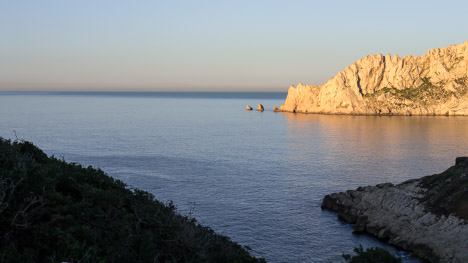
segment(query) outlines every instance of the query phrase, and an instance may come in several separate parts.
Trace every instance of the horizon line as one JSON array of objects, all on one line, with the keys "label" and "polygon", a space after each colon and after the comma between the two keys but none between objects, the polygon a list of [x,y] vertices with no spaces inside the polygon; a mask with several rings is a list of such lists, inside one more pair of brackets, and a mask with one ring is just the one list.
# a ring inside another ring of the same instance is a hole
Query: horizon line
[{"label": "horizon line", "polygon": [[210,92],[223,93],[246,93],[250,92],[254,93],[263,93],[261,92],[270,93],[287,93],[287,90],[283,91],[275,90],[6,90],[0,89],[0,93],[53,93],[57,92],[64,93],[159,93],[157,92],[164,93],[190,93],[188,92],[197,93],[206,93]]}]

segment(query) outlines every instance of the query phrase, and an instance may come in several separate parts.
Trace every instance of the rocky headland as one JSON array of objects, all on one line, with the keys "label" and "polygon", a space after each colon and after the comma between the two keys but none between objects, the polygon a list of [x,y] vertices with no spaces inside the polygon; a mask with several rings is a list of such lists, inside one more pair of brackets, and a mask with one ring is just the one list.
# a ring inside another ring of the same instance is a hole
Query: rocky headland
[{"label": "rocky headland", "polygon": [[389,183],[381,184],[376,186],[360,187],[356,190],[333,194],[325,196],[321,208],[337,212],[340,219],[353,224],[354,232],[365,232],[386,240],[391,244],[403,249],[411,251],[416,255],[431,262],[468,262],[468,157],[460,157],[456,159],[456,164],[443,173],[407,181],[397,185]]},{"label": "rocky headland", "polygon": [[298,84],[297,87],[291,86],[284,104],[278,109],[281,111],[307,113],[382,115],[468,115],[468,41],[463,44],[434,49],[420,57],[410,55],[402,58],[397,55],[369,55],[355,62],[320,86]]}]

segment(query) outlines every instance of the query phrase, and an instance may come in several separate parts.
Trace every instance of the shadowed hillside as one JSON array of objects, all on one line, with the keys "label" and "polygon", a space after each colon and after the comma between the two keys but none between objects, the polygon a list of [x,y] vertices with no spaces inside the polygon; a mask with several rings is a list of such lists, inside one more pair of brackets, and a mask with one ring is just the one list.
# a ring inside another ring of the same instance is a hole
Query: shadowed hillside
[{"label": "shadowed hillside", "polygon": [[106,175],[103,171],[89,167],[85,168],[78,164],[70,163],[48,156],[30,142],[13,142],[0,138],[0,262],[197,262],[265,262],[249,255],[245,248],[233,242],[227,237],[216,234],[212,229],[199,225],[195,220],[177,214],[172,203],[165,205],[156,200],[150,193],[135,189],[130,189],[122,182]]}]

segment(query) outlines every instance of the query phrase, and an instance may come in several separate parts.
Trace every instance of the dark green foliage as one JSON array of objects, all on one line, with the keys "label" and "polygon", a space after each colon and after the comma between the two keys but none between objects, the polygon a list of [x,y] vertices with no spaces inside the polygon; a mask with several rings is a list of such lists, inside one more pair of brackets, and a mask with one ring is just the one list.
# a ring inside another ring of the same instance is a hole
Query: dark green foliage
[{"label": "dark green foliage", "polygon": [[467,82],[467,77],[465,76],[466,77],[455,79],[454,81],[459,85],[467,86],[465,85],[467,85],[466,80]]},{"label": "dark green foliage", "polygon": [[465,78],[461,78],[454,81],[459,85],[456,89],[456,92],[452,92],[445,89],[442,87],[446,84],[444,82],[436,83],[437,84],[432,83],[428,77],[421,78],[422,84],[414,88],[398,89],[394,87],[386,87],[373,93],[369,93],[364,96],[372,100],[376,98],[383,94],[387,94],[391,98],[395,100],[403,102],[407,100],[417,103],[421,105],[430,105],[438,103],[441,101],[445,101],[449,99],[452,95],[459,96],[466,94]]},{"label": "dark green foliage", "polygon": [[0,262],[234,262],[261,262],[265,261],[251,257],[245,248],[216,233],[209,228],[201,226],[194,220],[177,214],[172,204],[164,205],[158,201],[149,193],[139,190],[131,190],[122,182],[106,175],[103,171],[89,167],[85,168],[77,164],[70,164],[47,155],[29,142],[13,142],[0,138]]},{"label": "dark green foliage", "polygon": [[438,215],[450,216],[450,214],[454,214],[460,218],[468,220],[468,157],[458,157],[457,159],[458,163],[442,173],[422,178],[420,185],[422,187],[428,189],[425,195],[421,200],[428,209],[430,211]]},{"label": "dark green foliage", "polygon": [[468,90],[467,76],[460,78],[454,80],[455,82],[458,86],[455,88],[458,93],[461,94],[466,94]]},{"label": "dark green foliage", "polygon": [[384,249],[378,247],[366,248],[365,252],[361,244],[360,247],[353,250],[357,254],[353,256],[346,254],[341,255],[347,262],[354,263],[397,263],[401,262],[401,259],[396,257]]}]

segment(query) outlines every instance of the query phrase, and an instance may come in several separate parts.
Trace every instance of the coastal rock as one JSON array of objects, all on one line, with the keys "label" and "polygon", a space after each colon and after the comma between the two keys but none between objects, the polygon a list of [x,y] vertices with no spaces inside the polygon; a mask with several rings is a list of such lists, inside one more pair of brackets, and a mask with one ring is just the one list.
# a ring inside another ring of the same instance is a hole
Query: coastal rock
[{"label": "coastal rock", "polygon": [[262,104],[258,104],[257,107],[257,111],[259,111],[263,112],[264,110],[264,108]]},{"label": "coastal rock", "polygon": [[274,112],[278,111],[278,107],[276,106],[274,106],[273,109]]},{"label": "coastal rock", "polygon": [[247,111],[250,111],[254,109],[249,105],[247,105],[246,108]]},{"label": "coastal rock", "polygon": [[468,207],[465,202],[468,198],[468,157],[463,157],[456,160],[456,165],[441,174],[434,175],[407,181],[395,186],[389,183],[375,186],[360,187],[356,190],[330,194],[323,199],[322,208],[337,212],[340,219],[353,224],[354,232],[367,232],[379,238],[386,239],[389,243],[406,250],[411,250],[414,254],[432,262],[468,262]]},{"label": "coastal rock", "polygon": [[397,55],[392,56],[388,53],[385,57],[381,54],[367,56],[355,62],[320,86],[298,84],[297,87],[290,86],[286,100],[279,110],[290,112],[338,114],[393,115],[468,115],[468,41],[459,45],[454,45],[444,48],[433,49],[421,57],[409,56],[402,58]]}]

